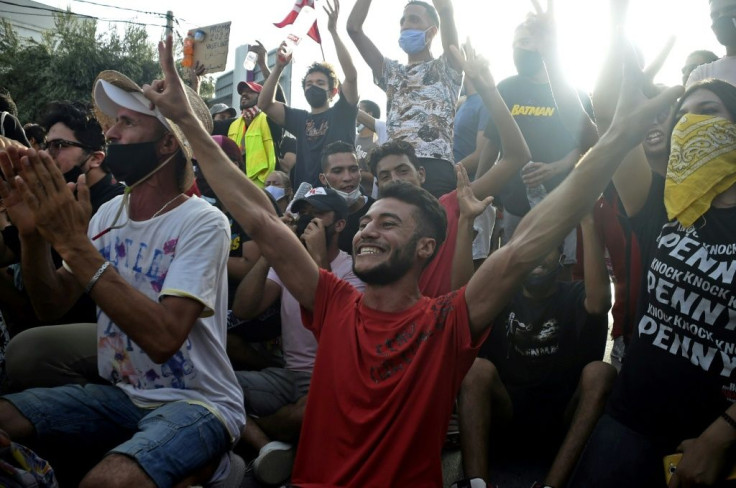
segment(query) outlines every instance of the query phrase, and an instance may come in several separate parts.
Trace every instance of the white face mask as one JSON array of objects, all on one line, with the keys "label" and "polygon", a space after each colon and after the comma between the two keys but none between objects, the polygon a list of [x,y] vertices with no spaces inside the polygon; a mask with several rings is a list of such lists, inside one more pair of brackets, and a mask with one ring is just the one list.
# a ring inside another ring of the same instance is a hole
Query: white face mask
[{"label": "white face mask", "polygon": [[356,189],[349,193],[338,190],[334,188],[330,187],[341,197],[345,200],[348,207],[355,203],[362,196],[361,194],[360,187],[357,187]]}]

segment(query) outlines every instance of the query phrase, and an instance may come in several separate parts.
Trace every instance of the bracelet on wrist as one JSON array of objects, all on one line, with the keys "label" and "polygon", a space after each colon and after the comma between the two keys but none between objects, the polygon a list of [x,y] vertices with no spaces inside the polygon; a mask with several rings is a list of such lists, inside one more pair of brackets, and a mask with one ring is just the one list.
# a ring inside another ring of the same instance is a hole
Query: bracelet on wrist
[{"label": "bracelet on wrist", "polygon": [[84,292],[89,294],[92,289],[105,271],[109,267],[111,263],[109,261],[105,261],[98,269],[91,278],[85,287]]}]

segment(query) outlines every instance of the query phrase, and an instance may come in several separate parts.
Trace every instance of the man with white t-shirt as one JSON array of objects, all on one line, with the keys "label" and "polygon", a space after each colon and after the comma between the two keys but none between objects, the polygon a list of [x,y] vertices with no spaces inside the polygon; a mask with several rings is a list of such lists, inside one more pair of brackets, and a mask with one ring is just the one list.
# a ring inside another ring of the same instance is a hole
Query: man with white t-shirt
[{"label": "man with white t-shirt", "polygon": [[[78,179],[76,199],[47,152],[9,150],[0,157],[6,181],[0,192],[20,235],[26,282],[35,309],[48,318],[63,313],[85,292],[97,303],[97,349],[99,374],[112,384],[92,384],[32,389],[0,399],[0,427],[14,439],[32,441],[42,447],[54,439],[107,454],[86,475],[79,486],[131,486],[146,487],[200,484],[225,478],[230,465],[228,451],[238,438],[245,420],[242,393],[225,352],[227,291],[226,264],[230,228],[223,214],[203,200],[187,197],[184,192],[192,185],[191,147],[177,125],[151,108],[140,87],[119,72],[103,71],[95,82],[94,99],[100,111],[115,119],[105,135],[110,142],[106,161],[117,179],[126,183],[126,192],[103,205],[89,222],[89,189],[83,176]],[[212,121],[205,103],[191,90],[187,95],[203,126],[211,129]],[[65,261],[57,271],[50,259],[49,244]]]},{"label": "man with white t-shirt", "polygon": [[[282,281],[264,258],[260,259],[239,286],[232,312],[242,319],[255,318],[280,298],[282,348],[285,364],[283,368],[272,367],[257,371],[237,371],[236,375],[243,389],[248,415],[259,416],[254,421],[249,417],[242,434],[243,441],[260,450],[253,467],[255,476],[264,483],[276,484],[284,481],[290,473],[293,460],[293,450],[288,442],[295,442],[298,437],[317,350],[317,342],[312,332],[304,327],[298,302],[284,286]],[[330,271],[338,278],[346,281],[361,291],[366,285],[352,273],[352,256],[339,248],[339,237],[345,228],[348,215],[348,207],[344,199],[333,189],[319,187],[310,191],[305,197],[294,202],[291,210],[299,214],[295,230],[312,258],[319,267]]]},{"label": "man with white t-shirt", "polygon": [[736,0],[710,0],[710,15],[712,23],[711,27],[719,43],[726,47],[726,55],[715,61],[698,66],[691,72],[686,84],[688,87],[698,81],[710,78],[720,79],[736,85],[736,23]]}]

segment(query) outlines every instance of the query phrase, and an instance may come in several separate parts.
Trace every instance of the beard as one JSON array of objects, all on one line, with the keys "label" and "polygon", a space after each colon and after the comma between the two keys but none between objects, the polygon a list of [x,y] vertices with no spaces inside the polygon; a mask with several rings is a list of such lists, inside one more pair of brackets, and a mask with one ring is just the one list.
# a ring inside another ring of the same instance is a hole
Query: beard
[{"label": "beard", "polygon": [[405,275],[414,265],[414,253],[419,239],[419,235],[414,235],[408,244],[398,249],[390,256],[388,261],[382,263],[368,270],[362,271],[356,270],[354,258],[353,262],[353,271],[355,275],[365,283],[371,285],[388,285],[397,281]]},{"label": "beard", "polygon": [[257,99],[255,100],[250,101],[246,99],[241,99],[240,104],[240,110],[244,110],[252,107],[256,105],[257,103]]}]

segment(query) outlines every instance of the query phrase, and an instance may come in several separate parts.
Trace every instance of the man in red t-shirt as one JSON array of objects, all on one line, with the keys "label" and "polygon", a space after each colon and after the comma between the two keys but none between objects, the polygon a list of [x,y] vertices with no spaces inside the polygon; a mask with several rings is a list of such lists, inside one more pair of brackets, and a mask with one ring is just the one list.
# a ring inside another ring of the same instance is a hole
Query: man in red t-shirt
[{"label": "man in red t-shirt", "polygon": [[[627,152],[639,143],[653,115],[680,93],[673,89],[646,101],[632,76],[626,80],[612,126],[563,183],[523,218],[510,242],[488,258],[463,288],[437,298],[424,297],[419,290],[420,276],[445,238],[446,219],[441,205],[429,193],[413,185],[399,182],[383,187],[383,195],[360,220],[360,229],[353,241],[354,273],[367,284],[363,295],[315,264],[295,234],[279,220],[266,195],[233,166],[206,132],[190,108],[173,62],[172,39],[158,45],[166,80],[156,80],[143,91],[165,116],[175,121],[187,137],[212,188],[260,248],[302,308],[303,323],[314,332],[319,344],[292,482],[301,487],[330,487],[442,486],[440,452],[450,414],[459,385],[496,316],[502,311],[528,271],[564,238],[590,208]],[[465,173],[459,170],[458,199],[479,206]]]}]

